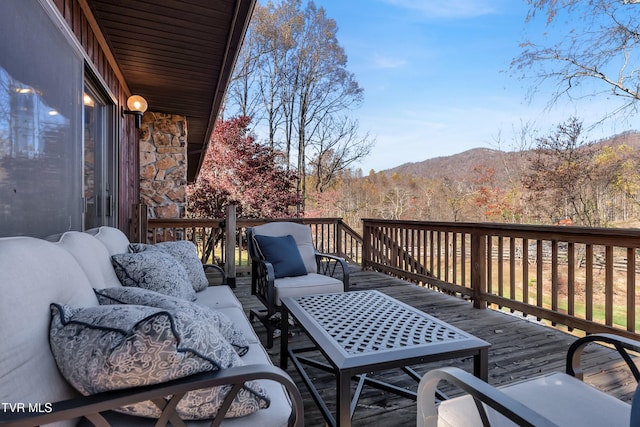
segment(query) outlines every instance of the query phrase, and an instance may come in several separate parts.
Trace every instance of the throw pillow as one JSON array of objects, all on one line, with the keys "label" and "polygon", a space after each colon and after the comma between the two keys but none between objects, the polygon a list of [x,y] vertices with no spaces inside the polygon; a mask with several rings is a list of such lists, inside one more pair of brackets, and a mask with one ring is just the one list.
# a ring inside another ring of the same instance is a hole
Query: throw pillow
[{"label": "throw pillow", "polygon": [[140,253],[130,253],[116,254],[111,257],[115,272],[123,286],[133,286],[152,290],[167,295],[193,301],[197,297],[191,284],[187,272],[181,264],[176,261],[174,257],[162,251],[145,251]]},{"label": "throw pillow", "polygon": [[266,261],[270,262],[273,266],[275,278],[299,276],[306,275],[307,271],[301,256],[294,238],[291,235],[279,236],[253,235],[258,250]]},{"label": "throw pillow", "polygon": [[186,270],[192,286],[196,292],[200,291],[208,287],[209,283],[205,274],[202,262],[198,256],[196,247],[191,241],[183,240],[178,241],[162,242],[154,245],[135,243],[129,245],[130,251],[134,253],[157,249],[164,251],[174,257]]},{"label": "throw pillow", "polygon": [[[100,306],[76,309],[66,305],[51,304],[52,319],[50,329],[50,343],[53,355],[63,376],[80,392],[85,395],[158,383],[184,377],[200,372],[215,371],[229,367],[243,365],[243,361],[215,328],[206,328],[187,313],[172,313],[158,308],[133,305],[118,305]],[[231,386],[219,386],[212,388],[188,392],[177,405],[176,412],[182,419],[189,420],[214,418]],[[226,417],[244,416],[269,406],[269,400],[263,387],[255,381],[247,381],[234,400]],[[118,411],[157,419],[162,413],[151,401],[123,407]]]},{"label": "throw pillow", "polygon": [[141,305],[165,309],[171,312],[180,312],[187,313],[208,328],[216,328],[233,347],[239,355],[243,356],[247,352],[249,347],[247,339],[241,330],[237,329],[226,315],[218,311],[192,302],[136,287],[118,287],[116,288],[107,288],[95,291],[98,300],[101,305],[126,304]]}]

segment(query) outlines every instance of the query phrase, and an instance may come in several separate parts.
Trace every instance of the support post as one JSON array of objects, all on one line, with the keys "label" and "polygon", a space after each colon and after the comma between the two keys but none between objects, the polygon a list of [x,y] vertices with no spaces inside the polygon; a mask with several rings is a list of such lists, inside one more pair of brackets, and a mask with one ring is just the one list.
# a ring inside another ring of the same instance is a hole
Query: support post
[{"label": "support post", "polygon": [[486,308],[486,303],[481,296],[486,292],[486,272],[487,234],[471,233],[471,281],[472,295],[474,308]]},{"label": "support post", "polygon": [[142,243],[147,243],[147,233],[148,227],[147,223],[148,219],[147,209],[147,205],[143,204],[132,204],[132,212],[129,227],[129,239],[131,242]]},{"label": "support post", "polygon": [[335,246],[334,244],[335,251],[337,256],[345,257],[343,249],[343,238],[342,219],[338,219],[335,225],[335,230],[334,234]]},{"label": "support post", "polygon": [[362,258],[361,265],[363,270],[367,270],[368,264],[371,260],[371,241],[372,237],[367,233],[370,233],[371,229],[367,224],[367,221],[363,219],[362,221],[363,223],[362,239],[363,239]]},{"label": "support post", "polygon": [[225,236],[226,240],[225,251],[225,270],[228,285],[232,288],[236,288],[236,263],[235,259],[236,247],[236,205],[228,205],[225,210],[226,217],[225,224]]}]

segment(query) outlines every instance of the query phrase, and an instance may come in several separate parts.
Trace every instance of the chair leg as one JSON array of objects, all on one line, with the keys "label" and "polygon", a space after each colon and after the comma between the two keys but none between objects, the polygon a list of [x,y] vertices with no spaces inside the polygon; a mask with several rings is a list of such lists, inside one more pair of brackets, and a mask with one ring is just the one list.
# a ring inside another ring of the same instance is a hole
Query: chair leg
[{"label": "chair leg", "polygon": [[267,317],[265,324],[266,322],[267,336],[267,344],[266,348],[270,350],[273,346],[273,337],[275,329],[273,325]]},{"label": "chair leg", "polygon": [[273,339],[274,333],[276,328],[273,323],[270,319],[272,315],[269,315],[268,311],[264,310],[252,309],[250,312],[250,321],[252,321],[256,318],[264,325],[267,331],[267,343],[266,348],[270,350],[273,346]]}]

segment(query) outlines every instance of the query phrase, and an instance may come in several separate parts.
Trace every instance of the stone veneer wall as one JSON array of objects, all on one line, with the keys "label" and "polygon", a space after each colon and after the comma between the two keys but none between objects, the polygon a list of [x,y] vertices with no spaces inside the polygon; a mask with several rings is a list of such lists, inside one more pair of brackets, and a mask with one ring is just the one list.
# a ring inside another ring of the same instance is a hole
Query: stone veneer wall
[{"label": "stone veneer wall", "polygon": [[149,207],[148,218],[182,218],[185,214],[187,175],[187,121],[185,116],[151,112],[146,112],[142,119],[140,145],[140,201]]}]

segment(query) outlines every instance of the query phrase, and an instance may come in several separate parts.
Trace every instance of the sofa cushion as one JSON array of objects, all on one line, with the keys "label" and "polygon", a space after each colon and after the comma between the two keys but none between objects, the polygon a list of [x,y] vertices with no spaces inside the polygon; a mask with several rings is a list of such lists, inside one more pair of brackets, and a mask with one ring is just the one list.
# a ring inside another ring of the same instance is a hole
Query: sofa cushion
[{"label": "sofa cushion", "polygon": [[[0,322],[2,334],[0,341],[0,402],[52,402],[76,397],[80,394],[68,384],[59,372],[52,354],[48,349],[48,341],[50,317],[49,305],[53,300],[80,306],[97,306],[98,302],[87,277],[70,253],[53,243],[30,237],[0,238],[0,282],[2,289],[0,300]],[[70,420],[65,425],[72,425]]]},{"label": "sofa cushion", "polygon": [[123,286],[133,286],[155,291],[164,294],[192,301],[196,299],[196,295],[191,284],[186,269],[170,255],[162,251],[144,251],[146,252],[117,254],[111,257],[116,274]]},{"label": "sofa cushion", "polygon": [[195,245],[191,241],[184,240],[178,241],[163,242],[153,245],[138,243],[133,243],[129,245],[130,251],[134,253],[157,249],[165,251],[175,258],[186,270],[192,286],[196,292],[200,291],[208,287],[209,283],[205,274],[202,262],[199,259]]},{"label": "sofa cushion", "polygon": [[[66,305],[51,304],[51,315],[50,342],[52,351],[61,372],[76,389],[86,395],[107,391],[159,383],[201,372],[213,371],[245,364],[216,328],[208,328],[189,313],[169,311],[157,308],[137,305],[111,305],[76,309]],[[205,419],[214,417],[229,389],[227,385],[207,389],[191,391],[177,404],[176,411],[182,419]],[[270,405],[264,388],[254,380],[246,383],[232,404],[227,416],[232,417],[244,416]],[[127,413],[154,418],[160,417],[160,411],[151,401],[123,407],[119,410]]]},{"label": "sofa cushion", "polygon": [[76,231],[70,231],[60,235],[56,244],[70,253],[75,259],[88,277],[92,287],[97,289],[107,287],[120,287],[122,286],[114,271],[107,248],[98,240],[90,234]]},{"label": "sofa cushion", "polygon": [[[259,343],[260,341],[252,325],[243,309],[235,307],[224,307],[217,310],[228,318],[232,323],[244,336],[249,344],[254,343]],[[194,303],[199,304],[199,300]]]},{"label": "sofa cushion", "polygon": [[188,313],[206,327],[217,328],[222,335],[235,349],[238,354],[242,356],[248,351],[248,343],[247,339],[244,335],[231,321],[227,316],[216,310],[196,304],[186,300],[169,296],[141,288],[131,287],[119,287],[117,288],[108,288],[95,291],[100,304],[104,305],[121,304],[126,304],[141,305],[165,309],[171,312],[181,312]]},{"label": "sofa cushion", "polygon": [[206,306],[211,308],[218,309],[229,307],[236,307],[242,310],[243,306],[228,285],[221,285],[219,286],[211,286],[197,293],[197,298],[196,303],[200,305]]},{"label": "sofa cushion", "polygon": [[84,231],[97,239],[105,246],[111,255],[128,252],[129,240],[125,234],[120,230],[116,228],[107,226],[103,226],[95,228]]},{"label": "sofa cushion", "polygon": [[292,235],[276,236],[253,235],[258,250],[264,259],[272,264],[274,271],[275,278],[290,277],[305,275],[308,273],[295,240]]}]

